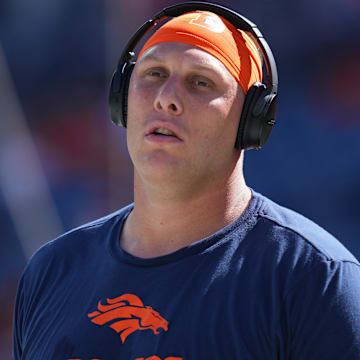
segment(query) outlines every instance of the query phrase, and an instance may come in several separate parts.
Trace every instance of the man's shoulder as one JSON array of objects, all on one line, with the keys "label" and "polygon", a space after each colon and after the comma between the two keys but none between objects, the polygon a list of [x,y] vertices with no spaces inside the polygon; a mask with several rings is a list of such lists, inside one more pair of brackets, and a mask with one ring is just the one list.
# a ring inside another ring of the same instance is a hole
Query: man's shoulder
[{"label": "man's shoulder", "polygon": [[110,214],[72,229],[52,240],[46,243],[35,252],[28,263],[27,268],[35,268],[42,267],[43,264],[49,264],[52,260],[61,259],[61,260],[75,258],[82,254],[85,254],[89,251],[96,251],[97,248],[104,247],[106,240],[111,234],[116,226],[118,226],[122,219],[128,215],[134,204],[130,204]]},{"label": "man's shoulder", "polygon": [[[256,193],[254,194],[263,200],[263,205],[259,213],[261,220],[271,227],[272,236],[277,236],[282,241],[287,242],[287,245],[294,245],[307,246],[313,249],[327,261],[346,261],[355,263],[359,265],[358,260],[343,246],[339,240],[313,221],[298,213],[290,209],[280,205],[264,196]],[[297,244],[289,244],[289,242],[294,242]]]},{"label": "man's shoulder", "polygon": [[87,239],[104,231],[106,232],[115,225],[118,221],[127,216],[132,209],[134,204],[130,204],[120,209],[105,216],[84,224],[78,227],[72,229],[66,232],[50,242],[51,243],[55,243],[61,241],[70,237],[74,237],[83,239]]}]

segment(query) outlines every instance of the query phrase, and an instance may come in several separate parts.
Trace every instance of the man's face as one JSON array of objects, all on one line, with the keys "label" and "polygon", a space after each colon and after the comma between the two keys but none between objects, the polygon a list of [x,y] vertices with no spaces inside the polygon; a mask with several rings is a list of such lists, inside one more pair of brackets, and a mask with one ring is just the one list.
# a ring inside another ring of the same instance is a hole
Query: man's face
[{"label": "man's face", "polygon": [[128,103],[127,138],[129,152],[135,168],[135,172],[142,180],[164,185],[195,186],[204,186],[207,182],[229,177],[241,153],[234,147],[240,116],[244,100],[244,95],[238,83],[219,60],[199,48],[179,42],[164,42],[156,45],[147,50],[136,64],[130,81]]}]

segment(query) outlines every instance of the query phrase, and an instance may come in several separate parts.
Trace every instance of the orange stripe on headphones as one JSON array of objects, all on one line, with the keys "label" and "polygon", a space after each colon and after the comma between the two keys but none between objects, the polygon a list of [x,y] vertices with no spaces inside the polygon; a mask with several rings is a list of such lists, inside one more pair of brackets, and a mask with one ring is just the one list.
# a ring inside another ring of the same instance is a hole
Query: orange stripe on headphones
[{"label": "orange stripe on headphones", "polygon": [[197,11],[184,14],[180,16],[173,18],[159,28],[148,40],[140,51],[138,58],[149,48],[157,44],[165,42],[180,42],[195,46],[207,52],[212,55],[224,64],[224,65],[242,87],[245,94],[254,83],[262,81],[262,65],[260,55],[253,40],[246,32],[235,28],[232,24],[223,18],[213,13],[204,11]]}]

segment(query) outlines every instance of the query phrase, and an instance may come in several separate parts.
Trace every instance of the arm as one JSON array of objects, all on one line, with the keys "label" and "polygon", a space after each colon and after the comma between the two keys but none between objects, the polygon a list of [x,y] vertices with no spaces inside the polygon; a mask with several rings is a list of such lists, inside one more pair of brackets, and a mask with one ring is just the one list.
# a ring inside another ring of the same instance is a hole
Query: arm
[{"label": "arm", "polygon": [[356,263],[348,261],[324,261],[319,264],[298,283],[294,285],[286,297],[285,306],[285,316],[288,332],[288,354],[290,359],[295,360],[305,359],[310,360],[320,359],[333,360],[356,360],[360,359],[360,266]]}]

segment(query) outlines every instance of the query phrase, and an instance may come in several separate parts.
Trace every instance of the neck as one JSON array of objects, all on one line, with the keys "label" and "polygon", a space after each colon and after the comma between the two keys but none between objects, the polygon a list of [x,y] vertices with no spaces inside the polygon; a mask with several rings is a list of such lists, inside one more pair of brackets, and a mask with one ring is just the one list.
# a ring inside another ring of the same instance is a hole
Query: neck
[{"label": "neck", "polygon": [[135,205],[126,222],[121,236],[120,243],[123,249],[136,256],[146,258],[164,255],[175,251],[212,234],[231,223],[241,215],[248,205],[251,198],[251,191],[246,185],[242,170],[242,161],[238,161],[231,176],[212,184],[190,196],[179,195],[179,191],[164,191],[164,187],[157,189],[152,186],[146,186],[135,172],[134,181],[134,199]]}]

